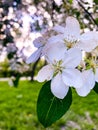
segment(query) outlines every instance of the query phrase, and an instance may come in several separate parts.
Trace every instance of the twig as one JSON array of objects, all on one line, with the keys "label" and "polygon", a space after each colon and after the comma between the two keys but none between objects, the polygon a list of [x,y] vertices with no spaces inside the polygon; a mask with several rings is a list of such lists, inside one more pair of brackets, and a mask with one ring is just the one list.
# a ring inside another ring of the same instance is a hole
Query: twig
[{"label": "twig", "polygon": [[78,0],[77,1],[80,7],[82,7],[84,10],[89,16],[95,25],[98,27],[98,25],[96,21],[91,14],[91,13],[88,12],[88,9],[87,11],[83,5],[82,5],[80,1],[82,0],[78,1]]}]

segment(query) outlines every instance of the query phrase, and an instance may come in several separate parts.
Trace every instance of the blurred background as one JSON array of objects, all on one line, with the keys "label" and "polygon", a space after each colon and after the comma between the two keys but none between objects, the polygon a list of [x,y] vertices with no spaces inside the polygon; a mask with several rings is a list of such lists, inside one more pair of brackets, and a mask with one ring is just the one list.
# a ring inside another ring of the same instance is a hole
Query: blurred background
[{"label": "blurred background", "polygon": [[[91,30],[98,30],[98,0],[0,0],[0,107],[1,111],[0,118],[0,130],[31,130],[38,129],[36,130],[44,129],[39,123],[37,119],[36,110],[36,102],[39,90],[42,85],[33,80],[38,71],[45,63],[44,59],[39,59],[36,63],[26,64],[26,60],[36,49],[33,44],[34,39],[42,35],[45,31],[50,30],[53,26],[58,25],[64,25],[67,16],[73,16],[77,18],[80,24],[81,29],[81,33]],[[62,118],[57,124],[52,126],[50,129],[57,130],[97,130],[98,128],[98,111],[98,107],[97,100],[98,96],[92,93],[89,97],[81,99],[81,105],[79,102],[79,98],[74,94],[77,100],[73,103],[72,107],[67,116]],[[28,79],[31,81],[34,81],[29,83]],[[21,82],[20,79],[24,79]],[[3,81],[6,80],[8,81]],[[78,102],[78,106],[77,105]]]}]

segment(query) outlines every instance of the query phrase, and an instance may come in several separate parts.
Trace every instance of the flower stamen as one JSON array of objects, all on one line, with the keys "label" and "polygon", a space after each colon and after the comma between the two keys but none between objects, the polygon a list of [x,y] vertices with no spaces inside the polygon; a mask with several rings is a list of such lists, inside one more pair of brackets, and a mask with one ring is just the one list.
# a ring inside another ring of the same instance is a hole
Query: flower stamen
[{"label": "flower stamen", "polygon": [[54,61],[54,64],[52,64],[54,68],[55,72],[54,70],[54,77],[57,73],[61,73],[62,71],[65,67],[62,66],[62,60],[58,61]]},{"label": "flower stamen", "polygon": [[69,49],[76,45],[79,41],[79,39],[77,39],[72,35],[73,36],[68,35],[64,40],[64,42],[68,49]]}]

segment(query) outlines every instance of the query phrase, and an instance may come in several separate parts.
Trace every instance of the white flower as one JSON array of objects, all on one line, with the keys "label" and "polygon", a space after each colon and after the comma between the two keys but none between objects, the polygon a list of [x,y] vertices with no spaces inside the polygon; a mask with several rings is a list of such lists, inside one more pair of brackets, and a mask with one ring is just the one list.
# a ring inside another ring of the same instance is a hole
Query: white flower
[{"label": "white flower", "polygon": [[8,44],[6,49],[8,53],[13,53],[17,51],[17,48],[14,43],[10,43],[12,44]]},{"label": "white flower", "polygon": [[54,29],[56,31],[60,34],[59,35],[51,37],[48,41],[50,43],[54,43],[58,41],[60,41],[61,43],[61,41],[65,44],[68,49],[74,47],[75,47],[87,52],[91,52],[97,45],[98,47],[98,32],[96,31],[92,31],[81,34],[80,33],[80,28],[79,23],[76,18],[72,17],[68,17],[66,20],[66,25],[65,27],[59,26],[55,26]]},{"label": "white flower", "polygon": [[82,87],[81,85],[81,88],[76,89],[77,93],[81,96],[87,96],[89,93],[94,87],[96,82],[98,82],[98,58],[97,60],[98,56],[98,48],[94,49],[91,53],[87,53],[86,52],[85,57],[83,57],[84,62],[83,60],[84,64],[85,63],[83,68],[82,71],[83,85]]},{"label": "white flower", "polygon": [[41,37],[37,37],[39,38],[35,39],[33,43],[36,48],[38,48],[26,61],[27,64],[34,62],[35,62],[41,57],[39,56],[43,56],[42,55],[43,48],[46,43],[45,39]]},{"label": "white flower", "polygon": [[57,5],[60,6],[62,4],[62,0],[54,0]]},{"label": "white flower", "polygon": [[98,82],[98,67],[95,71],[95,74],[92,69],[86,70],[82,72],[83,85],[79,88],[76,88],[76,90],[78,94],[78,95],[83,96],[87,96],[94,87],[95,86],[95,82]]},{"label": "white flower", "polygon": [[46,80],[51,80],[51,92],[58,98],[63,99],[66,95],[68,91],[70,85],[70,87],[80,88],[82,84],[82,80],[80,71],[75,68],[79,65],[79,64],[82,58],[81,53],[82,52],[78,49],[74,48],[70,49],[67,51],[65,50],[64,52],[63,48],[64,49],[63,47],[61,52],[60,50],[59,50],[57,46],[53,46],[51,51],[51,47],[49,50],[48,48],[47,55],[48,62],[49,64],[43,67],[39,72],[36,78],[39,82],[42,82]]}]

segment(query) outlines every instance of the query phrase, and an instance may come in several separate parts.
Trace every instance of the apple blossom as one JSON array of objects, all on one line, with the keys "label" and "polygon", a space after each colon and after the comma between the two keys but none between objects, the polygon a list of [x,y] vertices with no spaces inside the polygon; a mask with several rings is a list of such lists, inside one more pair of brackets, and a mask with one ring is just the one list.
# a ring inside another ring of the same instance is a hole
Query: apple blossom
[{"label": "apple blossom", "polygon": [[48,49],[46,56],[48,60],[48,65],[44,66],[38,73],[37,77],[35,78],[40,82],[44,82],[46,79],[47,81],[51,80],[51,91],[53,94],[54,95],[58,98],[63,99],[66,95],[68,91],[69,87],[69,86],[73,86],[75,88],[80,88],[82,84],[82,80],[80,71],[75,68],[79,65],[80,61],[81,62],[82,57],[81,53],[82,54],[80,50],[75,48],[69,49],[71,50],[66,51],[65,48],[62,48],[62,51],[59,50],[58,46],[53,46],[53,47]]},{"label": "apple blossom", "polygon": [[[80,34],[80,27],[79,23],[77,19],[73,17],[67,17],[66,20],[66,26],[64,27],[60,26],[56,26],[52,29],[58,33],[56,36],[56,33],[51,35],[46,38],[44,34],[44,38],[40,37],[34,40],[34,46],[38,48],[38,50],[33,53],[27,60],[27,63],[29,63],[37,61],[39,57],[44,56],[48,64],[41,69],[38,73],[37,77],[35,78],[40,82],[42,82],[51,80],[51,92],[58,98],[62,99],[66,96],[69,89],[69,87],[74,87],[79,95],[82,96],[86,96],[94,87],[96,82],[98,82],[98,63],[97,59],[98,53],[98,32],[96,31],[91,31],[84,33]],[[88,52],[91,55],[95,57],[92,57],[94,58],[85,56]]]},{"label": "apple blossom", "polygon": [[6,49],[7,53],[15,53],[17,50],[17,48],[14,43],[9,43],[11,44],[8,44]]},{"label": "apple blossom", "polygon": [[93,90],[93,88],[95,84],[95,79],[94,74],[92,70],[93,69],[88,69],[90,70],[84,70],[82,73],[83,84],[80,88],[76,88],[76,90],[78,94],[78,95],[83,96],[83,97],[88,95],[90,92],[92,88]]},{"label": "apple blossom", "polygon": [[36,48],[39,48],[27,59],[26,63],[29,63],[27,64],[34,62],[35,62],[39,59],[42,54],[43,47],[46,43],[45,39],[42,37],[37,37],[39,38],[35,39],[33,43]]},{"label": "apple blossom", "polygon": [[[89,53],[91,54],[91,58],[90,56],[88,57],[90,58],[86,57],[87,58],[89,59],[85,60],[86,65],[87,64],[85,68],[86,69],[82,71],[83,86],[80,87],[82,88],[77,88],[76,90],[78,94],[78,95],[83,96],[87,96],[87,95],[94,87],[96,82],[98,82],[98,63],[96,55],[97,57],[98,53],[98,51],[95,56],[94,51],[93,49],[93,52]],[[93,56],[94,54],[94,58]],[[96,50],[95,51],[96,53]]]},{"label": "apple blossom", "polygon": [[[70,87],[75,88],[76,91],[78,95],[83,97],[88,95],[91,91],[93,88],[96,93],[98,93],[98,90],[96,82],[98,82],[98,32],[96,31],[91,31],[81,34],[80,31],[80,27],[79,23],[77,19],[73,17],[67,17],[66,20],[66,25],[65,27],[59,26],[54,27],[55,33],[53,31],[47,34],[43,35],[43,37],[40,37],[34,41],[34,46],[38,48],[38,50],[33,53],[27,60],[27,63],[29,63],[37,61],[39,57],[44,56],[45,59],[47,63],[38,73],[36,77],[36,81],[42,82],[46,81],[44,85],[42,87],[38,97],[37,106],[37,112],[39,121],[46,127],[48,126],[65,114],[65,113],[69,108],[72,102],[72,92],[70,88]],[[56,112],[52,115],[54,107],[55,106],[56,106],[55,111]],[[42,107],[44,106],[44,112],[42,108]]]},{"label": "apple blossom", "polygon": [[91,52],[94,48],[98,46],[98,32],[96,31],[91,31],[81,34],[80,33],[80,28],[79,23],[77,19],[73,17],[67,17],[66,20],[66,26],[64,27],[60,26],[56,26],[55,25],[54,30],[59,33],[58,35],[50,37],[50,40],[49,38],[48,43],[52,43],[52,44],[58,41],[62,42],[60,41],[62,41],[68,49],[71,48],[75,47],[87,52]]},{"label": "apple blossom", "polygon": [[76,90],[78,94],[78,95],[83,96],[87,96],[94,87],[96,82],[98,82],[98,68],[97,67],[95,73],[94,74],[93,69],[86,70],[82,72],[83,85],[79,88],[76,88]]}]

